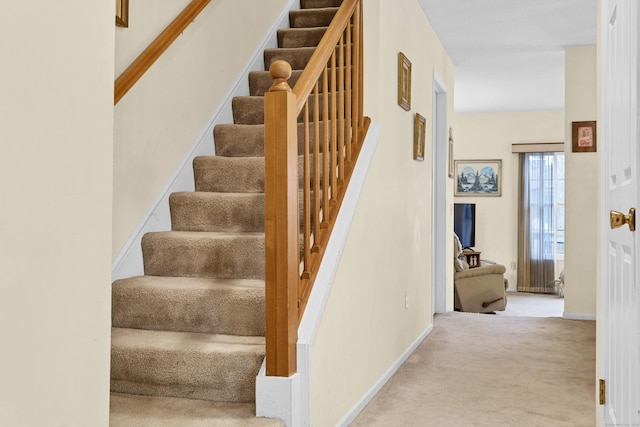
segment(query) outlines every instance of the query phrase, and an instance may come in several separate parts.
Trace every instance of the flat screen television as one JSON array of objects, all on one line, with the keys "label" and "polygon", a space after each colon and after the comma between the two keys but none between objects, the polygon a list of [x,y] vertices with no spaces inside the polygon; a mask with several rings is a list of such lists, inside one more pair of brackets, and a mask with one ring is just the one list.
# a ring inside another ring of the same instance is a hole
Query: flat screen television
[{"label": "flat screen television", "polygon": [[454,206],[454,231],[458,236],[464,249],[471,248],[475,245],[475,204],[464,204],[456,203]]}]

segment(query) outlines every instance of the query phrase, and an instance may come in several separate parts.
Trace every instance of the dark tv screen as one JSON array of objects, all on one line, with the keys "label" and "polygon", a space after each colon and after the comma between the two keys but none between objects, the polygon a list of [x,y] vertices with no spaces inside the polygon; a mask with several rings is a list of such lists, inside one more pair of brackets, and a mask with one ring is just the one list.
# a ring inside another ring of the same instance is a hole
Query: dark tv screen
[{"label": "dark tv screen", "polygon": [[463,248],[472,248],[475,244],[475,204],[462,204],[456,203],[454,206],[454,231],[458,236],[462,244]]}]

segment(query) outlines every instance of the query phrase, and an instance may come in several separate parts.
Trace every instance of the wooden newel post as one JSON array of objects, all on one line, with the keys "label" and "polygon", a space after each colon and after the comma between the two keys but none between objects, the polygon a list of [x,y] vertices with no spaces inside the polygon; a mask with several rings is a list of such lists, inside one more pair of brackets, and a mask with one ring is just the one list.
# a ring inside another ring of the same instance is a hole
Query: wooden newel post
[{"label": "wooden newel post", "polygon": [[270,68],[271,77],[275,80],[269,91],[265,94],[265,242],[266,262],[265,266],[266,294],[266,373],[270,376],[290,376],[296,372],[296,349],[298,322],[299,249],[298,200],[298,175],[297,122],[296,99],[287,81],[291,75],[291,67],[286,61],[275,61]]}]

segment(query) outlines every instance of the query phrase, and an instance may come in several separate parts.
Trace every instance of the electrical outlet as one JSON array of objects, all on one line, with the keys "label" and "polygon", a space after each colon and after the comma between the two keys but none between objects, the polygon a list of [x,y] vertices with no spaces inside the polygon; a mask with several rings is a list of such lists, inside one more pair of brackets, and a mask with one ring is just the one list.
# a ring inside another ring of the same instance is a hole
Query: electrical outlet
[{"label": "electrical outlet", "polygon": [[405,309],[408,309],[409,307],[409,298],[408,291],[405,291]]},{"label": "electrical outlet", "polygon": [[516,263],[517,262],[513,261],[511,263],[511,270],[516,270]]}]

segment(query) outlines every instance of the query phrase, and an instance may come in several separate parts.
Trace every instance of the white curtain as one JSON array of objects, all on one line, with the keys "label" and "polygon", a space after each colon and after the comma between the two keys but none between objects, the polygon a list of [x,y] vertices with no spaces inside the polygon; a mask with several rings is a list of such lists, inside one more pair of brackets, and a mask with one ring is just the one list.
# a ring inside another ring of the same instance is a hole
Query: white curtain
[{"label": "white curtain", "polygon": [[555,228],[554,177],[555,157],[554,153],[521,153],[520,158],[521,176],[520,189],[519,218],[518,282],[517,287],[518,291],[544,293],[554,293],[553,285],[555,265]]}]

